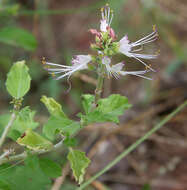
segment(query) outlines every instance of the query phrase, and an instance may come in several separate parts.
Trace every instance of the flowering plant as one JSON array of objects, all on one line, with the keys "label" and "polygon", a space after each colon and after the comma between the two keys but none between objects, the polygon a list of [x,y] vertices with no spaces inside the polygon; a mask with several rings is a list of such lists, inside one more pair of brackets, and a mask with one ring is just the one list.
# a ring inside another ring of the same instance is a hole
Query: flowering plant
[{"label": "flowering plant", "polygon": [[[67,159],[69,160],[75,179],[80,185],[83,182],[85,171],[90,162],[84,152],[75,149],[74,137],[81,129],[90,124],[97,123],[110,122],[119,123],[119,116],[123,114],[125,110],[131,107],[127,98],[118,94],[113,94],[105,98],[101,98],[104,79],[113,77],[119,79],[121,76],[132,75],[150,80],[151,78],[144,75],[151,71],[155,71],[152,67],[143,61],[145,59],[153,59],[157,58],[158,54],[154,54],[136,53],[143,50],[143,46],[156,40],[158,35],[155,25],[152,33],[135,42],[130,42],[126,34],[119,42],[116,34],[112,26],[113,12],[107,4],[101,11],[100,30],[92,29],[88,30],[95,36],[95,43],[91,43],[91,49],[97,52],[92,55],[76,55],[71,62],[71,66],[48,62],[43,58],[42,62],[46,70],[57,80],[67,77],[69,79],[75,72],[85,70],[95,71],[98,75],[96,88],[94,95],[88,94],[82,95],[82,99],[83,113],[78,114],[79,120],[75,121],[71,119],[64,113],[60,104],[50,97],[42,96],[41,101],[45,105],[49,112],[50,116],[48,120],[44,125],[42,129],[42,135],[35,131],[39,124],[33,120],[35,113],[28,106],[21,109],[21,107],[24,95],[29,91],[31,78],[28,72],[28,68],[24,61],[16,62],[12,67],[7,77],[6,86],[9,93],[13,98],[12,104],[15,105],[11,115],[3,116],[5,127],[1,132],[0,147],[1,148],[7,136],[25,148],[24,152],[20,154],[14,155],[14,149],[5,150],[0,157],[0,164],[20,160],[25,160],[25,166],[20,166],[19,171],[27,171],[25,182],[29,180],[29,176],[32,170],[37,172],[43,178],[43,183],[36,189],[43,189],[43,184],[47,185],[51,185],[51,178],[55,178],[61,175],[61,170],[59,165],[53,161],[39,158],[36,155],[45,153],[56,150],[64,146],[68,147]],[[128,57],[131,57],[143,64],[145,68],[139,71],[127,71],[124,61],[112,65],[112,57],[118,54],[123,54]],[[7,170],[10,175],[15,177],[17,170]],[[12,184],[6,176],[0,174],[3,180],[9,182],[12,189]],[[61,139],[58,143],[54,144],[59,138]],[[2,165],[6,169],[10,166]]]}]

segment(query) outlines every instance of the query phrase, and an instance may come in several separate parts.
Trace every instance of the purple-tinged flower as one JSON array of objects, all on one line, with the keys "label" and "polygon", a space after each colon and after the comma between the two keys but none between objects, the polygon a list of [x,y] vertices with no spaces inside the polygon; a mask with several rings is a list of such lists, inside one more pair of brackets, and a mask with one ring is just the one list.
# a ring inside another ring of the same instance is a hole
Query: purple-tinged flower
[{"label": "purple-tinged flower", "polygon": [[109,6],[107,5],[103,8],[101,8],[101,13],[102,19],[100,21],[100,31],[103,32],[107,32],[110,27],[113,17],[113,11],[111,11]]},{"label": "purple-tinged flower", "polygon": [[110,8],[108,4],[106,6],[101,8],[101,14],[100,27],[100,31],[98,31],[95,29],[90,29],[89,32],[90,32],[98,37],[99,37],[100,40],[102,40],[103,34],[101,33],[105,33],[108,32],[109,37],[111,37],[113,41],[114,39],[115,41],[116,37],[114,30],[110,27],[113,17],[113,12]]},{"label": "purple-tinged flower", "polygon": [[124,71],[122,70],[124,66],[124,62],[121,62],[114,65],[111,65],[111,59],[109,57],[105,56],[102,60],[102,64],[104,64],[106,68],[106,71],[108,75],[108,77],[112,77],[112,76],[116,78],[117,79],[121,78],[120,77],[120,76],[131,75],[137,76],[145,79],[152,80],[151,78],[144,76],[143,75],[151,70],[146,69],[148,70],[138,71]]},{"label": "purple-tinged flower", "polygon": [[72,61],[72,66],[63,65],[47,62],[43,61],[43,64],[46,65],[45,69],[51,74],[53,75],[51,76],[56,76],[56,74],[60,74],[60,76],[56,77],[56,80],[58,80],[67,76],[68,76],[68,79],[74,72],[78,71],[83,70],[88,68],[88,63],[91,62],[92,58],[90,55],[78,55],[73,58]]},{"label": "purple-tinged flower", "polygon": [[[149,43],[150,43],[156,40],[158,36],[157,30],[156,29],[154,25],[153,27],[153,32],[150,34],[146,36],[135,42],[131,42],[128,40],[128,36],[126,34],[119,42],[119,52],[129,57],[132,57],[136,59],[142,63],[148,68],[153,71],[155,70],[153,69],[149,66],[143,61],[140,59],[153,59],[157,58],[158,55],[148,54],[135,53],[141,51],[143,49],[143,45]],[[141,48],[136,48],[139,47]]]}]

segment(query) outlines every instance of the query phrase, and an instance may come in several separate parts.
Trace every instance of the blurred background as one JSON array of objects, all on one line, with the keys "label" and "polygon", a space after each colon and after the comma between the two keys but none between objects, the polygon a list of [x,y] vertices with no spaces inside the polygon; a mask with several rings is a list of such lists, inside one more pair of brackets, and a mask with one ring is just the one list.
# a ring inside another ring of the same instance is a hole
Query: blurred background
[{"label": "blurred background", "polygon": [[[154,80],[150,81],[131,76],[123,77],[119,80],[111,79],[105,79],[103,98],[112,93],[118,93],[128,97],[133,107],[122,116],[120,127],[112,124],[105,124],[86,127],[77,138],[78,142],[78,147],[86,152],[92,162],[87,172],[87,178],[101,169],[127,147],[183,102],[187,97],[187,0],[181,0],[107,0],[60,0],[0,0],[0,114],[7,113],[10,108],[10,97],[6,91],[5,85],[6,75],[13,63],[20,60],[26,60],[32,79],[32,87],[24,101],[24,105],[29,105],[32,109],[37,110],[36,119],[42,123],[46,122],[48,115],[47,111],[40,101],[41,96],[45,94],[54,98],[62,104],[65,111],[72,118],[77,119],[76,115],[81,109],[81,93],[94,93],[96,79],[94,74],[85,72],[75,74],[71,79],[72,88],[68,91],[69,85],[66,80],[55,81],[43,68],[41,62],[43,56],[48,61],[60,64],[69,64],[73,55],[92,53],[89,47],[95,38],[87,31],[91,28],[99,28],[100,8],[108,2],[114,11],[112,26],[120,39],[123,35],[128,34],[130,40],[135,41],[152,32],[152,26],[156,24],[159,34],[159,40],[148,47],[147,52],[155,52],[160,48],[160,55],[158,59],[150,62],[157,73],[149,73]],[[157,190],[187,190],[187,116],[187,109],[185,109],[168,123],[157,133],[151,136],[146,142],[142,144],[130,155],[97,180],[92,183],[88,189],[128,190],[150,189]],[[117,56],[114,61],[125,60],[127,70],[137,70],[143,68],[142,64],[124,56]],[[69,190],[74,189],[74,181],[68,168],[66,168],[66,180],[60,189]],[[58,160],[63,159],[64,152],[49,155]]]}]

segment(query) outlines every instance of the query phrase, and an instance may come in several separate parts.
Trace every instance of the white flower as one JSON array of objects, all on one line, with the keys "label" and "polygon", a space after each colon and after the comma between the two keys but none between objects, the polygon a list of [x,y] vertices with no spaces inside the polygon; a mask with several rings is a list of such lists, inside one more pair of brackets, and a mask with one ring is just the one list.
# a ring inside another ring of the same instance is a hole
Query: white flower
[{"label": "white flower", "polygon": [[[146,54],[134,53],[140,51],[144,48],[142,46],[145,44],[152,42],[156,40],[158,36],[158,34],[156,30],[155,26],[153,26],[153,32],[150,34],[146,36],[135,42],[131,42],[128,40],[128,36],[126,34],[119,42],[119,52],[120,52],[125,55],[129,57],[132,57],[136,59],[142,63],[148,68],[153,71],[155,71],[143,61],[139,58],[146,59],[153,59],[157,58],[158,55]],[[132,49],[136,47],[141,47],[137,49]]]},{"label": "white flower", "polygon": [[119,79],[120,75],[124,76],[127,75],[133,75],[144,78],[150,80],[151,80],[153,79],[143,76],[144,74],[150,71],[151,70],[135,71],[124,71],[122,70],[124,66],[124,62],[121,62],[117,64],[111,66],[111,59],[109,57],[105,56],[102,60],[102,64],[104,64],[105,65],[108,76],[109,77],[113,76],[117,79]]},{"label": "white flower", "polygon": [[103,8],[101,8],[101,13],[102,19],[100,21],[100,31],[105,32],[107,32],[107,30],[110,26],[113,18],[113,11],[111,11],[109,6],[107,5]]},{"label": "white flower", "polygon": [[43,64],[46,65],[45,69],[51,74],[54,76],[56,76],[56,74],[60,74],[60,76],[55,79],[58,80],[67,76],[68,76],[68,79],[74,72],[78,71],[83,70],[88,68],[88,64],[92,59],[93,58],[89,55],[78,55],[73,58],[72,61],[72,66],[63,65],[47,62],[46,63],[44,59],[43,62]]}]

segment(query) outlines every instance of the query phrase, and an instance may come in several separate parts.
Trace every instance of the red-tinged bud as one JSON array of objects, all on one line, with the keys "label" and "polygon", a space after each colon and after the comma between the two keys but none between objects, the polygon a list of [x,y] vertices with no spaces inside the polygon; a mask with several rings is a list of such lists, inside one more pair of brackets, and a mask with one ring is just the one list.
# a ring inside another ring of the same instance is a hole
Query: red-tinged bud
[{"label": "red-tinged bud", "polygon": [[109,33],[109,34],[112,39],[115,40],[116,38],[116,36],[114,31],[111,27]]},{"label": "red-tinged bud", "polygon": [[99,33],[96,29],[90,29],[89,31],[90,33],[99,37],[101,37],[100,31]]}]

